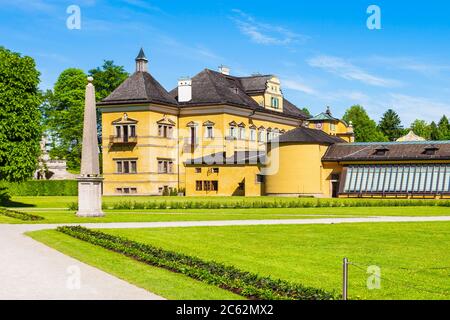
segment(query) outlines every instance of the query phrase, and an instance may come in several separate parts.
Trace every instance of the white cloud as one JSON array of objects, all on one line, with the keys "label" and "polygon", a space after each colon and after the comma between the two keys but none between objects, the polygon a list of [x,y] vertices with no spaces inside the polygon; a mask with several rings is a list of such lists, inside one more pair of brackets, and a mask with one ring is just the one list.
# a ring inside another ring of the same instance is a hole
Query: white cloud
[{"label": "white cloud", "polygon": [[405,70],[414,72],[419,73],[426,76],[435,76],[441,73],[450,71],[450,65],[438,64],[430,63],[421,61],[416,58],[408,57],[394,57],[378,56],[374,56],[369,59],[371,63],[375,63],[387,68]]},{"label": "white cloud", "polygon": [[332,56],[320,55],[322,56],[317,56],[308,60],[308,64],[313,67],[320,68],[328,72],[335,74],[340,77],[348,80],[352,80],[359,81],[368,85],[374,86],[385,87],[393,87],[400,86],[401,82],[396,80],[384,78],[376,76],[349,62],[341,58]]},{"label": "white cloud", "polygon": [[255,18],[238,9],[233,9],[234,17],[229,18],[233,20],[241,32],[243,34],[250,38],[253,42],[264,45],[290,45],[296,43],[304,43],[309,37],[294,32],[281,26],[258,22]]},{"label": "white cloud", "polygon": [[311,86],[307,85],[302,81],[297,79],[281,79],[282,85],[285,88],[304,93],[311,95],[317,95],[317,91],[313,88]]},{"label": "white cloud", "polygon": [[405,123],[410,123],[416,119],[422,119],[428,121],[438,121],[444,114],[450,117],[450,103],[438,101],[423,97],[414,96],[403,94],[391,93],[389,96],[389,101],[387,107],[390,106],[397,111]]}]

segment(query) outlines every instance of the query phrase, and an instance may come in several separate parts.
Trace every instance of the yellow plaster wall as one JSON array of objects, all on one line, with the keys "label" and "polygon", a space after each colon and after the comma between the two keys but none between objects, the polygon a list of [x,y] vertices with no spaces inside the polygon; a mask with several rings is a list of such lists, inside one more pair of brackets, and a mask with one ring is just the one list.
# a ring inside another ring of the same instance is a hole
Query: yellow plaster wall
[{"label": "yellow plaster wall", "polygon": [[[327,149],[327,146],[308,144],[292,144],[284,143],[279,146],[278,152],[279,156],[279,162],[278,169],[275,174],[267,175],[265,189],[267,195],[309,195],[319,197],[331,197],[331,190],[329,178],[330,174],[333,169],[329,168],[324,169],[322,165],[321,159]],[[275,152],[270,149],[269,157],[274,156]],[[271,157],[271,164],[273,160]]]},{"label": "yellow plaster wall", "polygon": [[[161,120],[164,116],[169,119],[177,123],[177,116],[151,111],[126,111],[128,118],[138,121],[136,125],[137,145],[129,144],[125,145],[111,144],[109,138],[115,134],[112,122],[122,117],[125,112],[103,112],[102,114],[103,163],[104,191],[104,195],[117,195],[116,188],[131,187],[137,187],[137,194],[149,195],[158,194],[158,188],[166,186],[174,188],[178,188],[177,155],[177,134],[175,129],[173,139],[164,138],[158,137],[158,128],[157,121]],[[115,159],[137,159],[137,174],[120,174],[116,173],[116,164]],[[158,158],[171,159],[174,163],[174,174],[158,174]]]},{"label": "yellow plaster wall", "polygon": [[[263,194],[263,184],[256,182],[256,175],[261,171],[257,165],[207,165],[196,165],[194,166],[187,166],[185,171],[186,177],[186,196],[193,196],[259,196]],[[204,180],[214,181],[214,180],[218,181],[218,191],[196,191],[196,181],[206,181]],[[243,193],[238,190],[239,183],[245,182],[245,192]],[[213,173],[211,168],[218,168],[220,173]],[[201,168],[201,173],[196,173],[195,169],[196,167]]]}]

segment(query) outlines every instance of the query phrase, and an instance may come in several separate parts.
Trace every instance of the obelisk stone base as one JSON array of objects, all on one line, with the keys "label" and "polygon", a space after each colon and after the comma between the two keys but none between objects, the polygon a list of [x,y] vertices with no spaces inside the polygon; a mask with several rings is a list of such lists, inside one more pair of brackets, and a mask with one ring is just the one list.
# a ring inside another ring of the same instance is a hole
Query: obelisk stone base
[{"label": "obelisk stone base", "polygon": [[80,217],[103,217],[104,215],[102,208],[102,187],[103,177],[78,177],[78,212],[75,214]]}]

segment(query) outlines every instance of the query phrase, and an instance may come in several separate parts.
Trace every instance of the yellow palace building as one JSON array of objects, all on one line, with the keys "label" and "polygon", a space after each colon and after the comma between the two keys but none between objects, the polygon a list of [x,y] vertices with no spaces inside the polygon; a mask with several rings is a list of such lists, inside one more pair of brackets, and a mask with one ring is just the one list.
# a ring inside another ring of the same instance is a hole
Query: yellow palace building
[{"label": "yellow palace building", "polygon": [[[330,110],[311,118],[284,97],[280,80],[274,75],[231,76],[229,68],[221,66],[218,72],[206,69],[191,78],[179,79],[178,86],[169,92],[148,72],[148,61],[142,49],[136,59],[136,71],[105,99],[97,104],[102,113],[103,193],[107,195],[162,195],[174,190],[183,191],[189,196],[233,196],[256,196],[263,195],[327,197],[340,196],[443,195],[449,192],[450,174],[450,143],[411,142],[375,144],[353,144],[353,129],[351,125],[332,116]],[[439,177],[439,181],[406,182],[406,187],[402,190],[402,182],[396,183],[401,169],[401,177],[421,175],[424,167],[425,174]],[[400,161],[398,153],[413,152]],[[391,182],[394,172],[396,181]]]}]

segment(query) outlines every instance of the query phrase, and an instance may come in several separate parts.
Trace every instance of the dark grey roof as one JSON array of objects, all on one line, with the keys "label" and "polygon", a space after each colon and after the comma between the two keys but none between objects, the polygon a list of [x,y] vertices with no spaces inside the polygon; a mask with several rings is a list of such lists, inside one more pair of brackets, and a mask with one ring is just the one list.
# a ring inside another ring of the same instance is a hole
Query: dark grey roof
[{"label": "dark grey roof", "polygon": [[[257,103],[250,97],[246,93],[238,79],[234,77],[224,75],[218,72],[207,69],[205,69],[191,79],[192,83],[192,98],[189,102],[179,103],[180,107],[194,105],[226,104],[244,106],[251,109],[255,109],[259,107]],[[178,94],[177,87],[169,93],[175,98]]]},{"label": "dark grey roof", "polygon": [[[450,141],[422,141],[420,142],[390,142],[368,143],[352,143],[336,144],[329,147],[323,158],[324,161],[382,161],[421,160],[446,160],[450,159]],[[426,149],[430,149],[430,145],[436,150],[434,155],[426,154]],[[385,154],[377,154],[376,150],[385,150]]]},{"label": "dark grey roof", "polygon": [[296,106],[286,99],[284,97],[283,102],[283,113],[306,119],[308,116],[305,112],[296,107]]},{"label": "dark grey roof", "polygon": [[260,164],[264,163],[265,159],[265,153],[257,151],[238,151],[234,152],[233,156],[227,157],[225,152],[221,152],[206,156],[194,159],[190,159],[184,162],[187,165],[224,165],[253,165]]},{"label": "dark grey roof", "polygon": [[[273,76],[268,76],[236,77],[220,73],[209,69],[205,69],[191,79],[192,83],[192,99],[188,102],[179,103],[180,107],[196,105],[225,104],[235,105],[247,108],[256,111],[280,115],[280,112],[269,110],[259,105],[250,95],[256,93],[265,91],[266,87],[266,82]],[[285,98],[283,104],[283,110],[282,115],[299,119],[306,119],[308,116]],[[176,87],[169,93],[177,100],[178,91]]]},{"label": "dark grey roof", "polygon": [[321,130],[314,129],[303,127],[299,127],[289,131],[279,137],[279,142],[282,143],[292,142],[294,143],[317,144],[324,144],[329,145],[337,143],[341,143],[345,141],[338,137],[329,135]]},{"label": "dark grey roof", "polygon": [[255,75],[257,76],[244,77],[240,77],[238,78],[240,81],[245,91],[249,94],[264,93],[267,87],[267,81],[271,79],[274,76],[270,75]]},{"label": "dark grey roof", "polygon": [[148,72],[136,72],[127,79],[107,97],[101,101],[98,105],[123,104],[130,103],[159,103],[177,106],[177,100],[167,92],[158,81],[153,78]]}]

